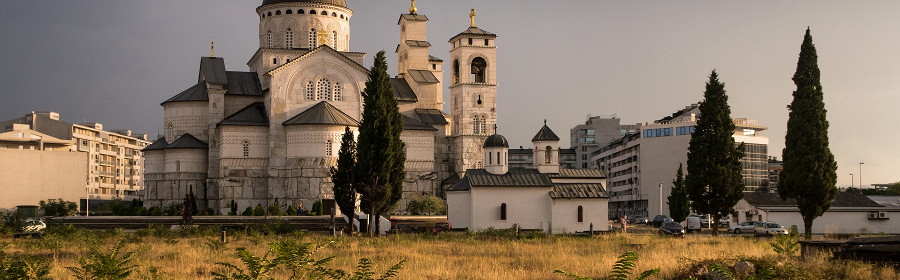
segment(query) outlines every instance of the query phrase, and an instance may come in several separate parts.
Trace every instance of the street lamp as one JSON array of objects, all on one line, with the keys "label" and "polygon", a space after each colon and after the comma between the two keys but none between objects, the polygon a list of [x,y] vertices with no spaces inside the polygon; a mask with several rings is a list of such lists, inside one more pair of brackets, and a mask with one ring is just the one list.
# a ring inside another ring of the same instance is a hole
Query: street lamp
[{"label": "street lamp", "polygon": [[659,183],[659,215],[662,215],[663,213],[662,202],[662,198],[663,194],[662,193],[662,189],[663,183]]},{"label": "street lamp", "polygon": [[862,179],[862,173],[861,169],[863,164],[864,164],[864,162],[860,162],[859,165],[859,174],[860,188],[864,187],[863,186]]},{"label": "street lamp", "polygon": [[851,188],[854,187],[854,178],[853,180],[854,174],[852,173],[848,174],[851,176]]}]

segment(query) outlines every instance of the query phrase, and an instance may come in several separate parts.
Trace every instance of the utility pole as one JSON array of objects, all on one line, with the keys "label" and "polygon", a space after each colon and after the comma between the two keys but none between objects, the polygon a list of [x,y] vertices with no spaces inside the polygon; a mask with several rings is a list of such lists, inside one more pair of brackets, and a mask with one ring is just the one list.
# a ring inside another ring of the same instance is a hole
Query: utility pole
[{"label": "utility pole", "polygon": [[863,187],[862,176],[862,166],[864,163],[865,162],[860,162],[859,165],[859,180],[860,184],[859,185],[861,189]]},{"label": "utility pole", "polygon": [[663,183],[659,183],[659,215],[661,215],[663,214],[662,201],[662,195],[663,197],[662,189]]},{"label": "utility pole", "polygon": [[851,187],[854,187],[854,174],[852,173],[850,173],[851,179]]}]

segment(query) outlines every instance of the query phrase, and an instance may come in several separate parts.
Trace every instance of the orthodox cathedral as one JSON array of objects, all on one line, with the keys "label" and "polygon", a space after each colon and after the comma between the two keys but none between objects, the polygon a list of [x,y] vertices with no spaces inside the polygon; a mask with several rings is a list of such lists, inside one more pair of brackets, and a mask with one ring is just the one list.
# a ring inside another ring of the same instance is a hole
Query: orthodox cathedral
[{"label": "orthodox cathedral", "polygon": [[[163,102],[164,114],[164,135],[145,149],[145,204],[152,206],[166,206],[181,202],[187,193],[194,192],[201,208],[209,207],[219,214],[227,213],[233,200],[240,209],[259,204],[270,205],[277,199],[282,204],[312,203],[317,200],[328,202],[333,198],[330,168],[336,165],[340,142],[346,126],[357,133],[363,110],[363,92],[369,71],[363,66],[365,53],[350,50],[350,22],[353,12],[344,0],[264,0],[256,10],[259,20],[259,48],[248,62],[250,72],[226,70],[223,58],[212,55],[200,59],[198,82]],[[403,122],[402,140],[406,148],[404,195],[399,208],[404,209],[409,198],[418,195],[443,195],[445,189],[459,181],[465,170],[484,168],[483,144],[496,123],[496,35],[475,26],[475,10],[470,12],[471,24],[449,40],[451,47],[450,115],[443,111],[443,60],[430,55],[426,34],[427,16],[418,14],[413,0],[409,12],[399,16],[398,73],[391,81]]]}]

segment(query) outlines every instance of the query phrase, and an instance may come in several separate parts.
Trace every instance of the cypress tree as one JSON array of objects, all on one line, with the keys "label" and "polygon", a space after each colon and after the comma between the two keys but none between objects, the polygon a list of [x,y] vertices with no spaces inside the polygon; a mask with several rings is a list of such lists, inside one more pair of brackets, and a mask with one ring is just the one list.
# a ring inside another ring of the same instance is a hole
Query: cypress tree
[{"label": "cypress tree", "polygon": [[[743,188],[740,159],[743,155],[743,144],[735,146],[733,135],[735,130],[735,126],[730,116],[730,107],[723,83],[719,82],[715,69],[709,77],[704,94],[704,99],[699,108],[700,116],[691,138],[688,151],[686,184],[692,208],[699,214],[710,214],[715,222],[732,212],[734,206],[743,196]],[[713,235],[718,235],[718,228],[713,226]]]},{"label": "cypress tree", "polygon": [[793,100],[789,106],[789,117],[783,153],[783,170],[779,177],[778,186],[778,194],[782,199],[795,198],[803,220],[806,239],[811,238],[813,221],[830,208],[831,201],[835,198],[838,192],[836,185],[836,173],[837,165],[829,148],[828,131],[829,124],[826,118],[826,111],[823,100],[823,93],[820,81],[820,71],[817,64],[817,53],[808,27],[805,34],[793,80],[797,88],[793,93]]},{"label": "cypress tree", "polygon": [[377,233],[380,229],[378,218],[382,214],[390,210],[400,200],[402,193],[402,181],[405,176],[404,167],[405,158],[404,145],[399,138],[402,131],[402,121],[397,101],[394,96],[383,50],[376,54],[375,62],[370,72],[363,95],[364,101],[362,120],[360,124],[357,151],[357,163],[355,171],[356,191],[362,195],[361,202],[361,209],[370,215],[369,234]]},{"label": "cypress tree", "polygon": [[671,218],[675,221],[680,223],[685,220],[690,213],[690,202],[685,185],[682,163],[679,167],[676,173],[676,177],[673,181],[673,187],[670,195],[667,199]]},{"label": "cypress tree", "polygon": [[[353,133],[349,127],[345,127],[345,132],[342,138],[341,146],[338,155],[338,159],[337,166],[331,168],[333,186],[333,190],[335,201],[343,214],[352,218],[355,208],[356,196],[356,192],[353,185],[354,176],[353,172],[356,164],[356,143]],[[346,231],[352,233],[352,223],[348,223]]]}]

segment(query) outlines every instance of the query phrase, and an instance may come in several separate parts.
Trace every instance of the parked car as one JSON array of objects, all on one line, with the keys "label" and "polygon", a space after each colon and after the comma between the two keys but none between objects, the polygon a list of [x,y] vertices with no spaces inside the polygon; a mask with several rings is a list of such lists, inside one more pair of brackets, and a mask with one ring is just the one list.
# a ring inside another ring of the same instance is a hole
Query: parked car
[{"label": "parked car", "polygon": [[25,232],[40,232],[46,229],[46,224],[42,221],[29,219],[25,221],[24,233]]},{"label": "parked car", "polygon": [[688,233],[701,231],[702,225],[700,217],[694,216],[693,215],[686,218],[687,227],[686,228],[686,232]]},{"label": "parked car", "polygon": [[766,230],[766,234],[773,235],[785,235],[789,234],[788,230],[779,224],[774,222],[767,222],[763,224]]},{"label": "parked car", "polygon": [[628,222],[632,224],[647,224],[648,222],[648,218],[640,215],[629,216]]},{"label": "parked car", "polygon": [[721,228],[728,228],[730,223],[729,219],[726,215],[726,217],[722,217],[719,221],[719,222],[718,226]]},{"label": "parked car", "polygon": [[733,226],[728,230],[735,234],[747,233],[762,234],[767,232],[764,226],[764,222],[758,221],[746,221],[738,225]]},{"label": "parked car", "polygon": [[397,223],[393,228],[389,230],[389,233],[411,233],[415,232],[415,228],[414,230],[411,225],[406,223]]},{"label": "parked car", "polygon": [[432,233],[435,234],[436,234],[442,231],[449,231],[451,228],[451,226],[449,222],[437,222],[439,223],[435,223],[434,227],[432,229]]},{"label": "parked car", "polygon": [[669,221],[673,221],[669,216],[663,215],[656,215],[653,220],[652,222],[654,226],[660,226],[665,222]]},{"label": "parked car", "polygon": [[665,221],[659,229],[659,233],[663,235],[670,235],[678,237],[683,237],[683,236],[685,232],[684,228],[678,223],[671,221]]}]

